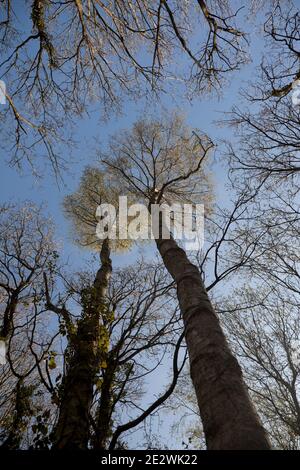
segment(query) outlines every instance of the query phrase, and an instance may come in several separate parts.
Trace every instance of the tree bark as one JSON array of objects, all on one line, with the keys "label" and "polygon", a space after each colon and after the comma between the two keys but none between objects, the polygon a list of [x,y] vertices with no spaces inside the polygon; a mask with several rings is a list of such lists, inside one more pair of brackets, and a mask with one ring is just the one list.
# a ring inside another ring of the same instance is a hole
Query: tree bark
[{"label": "tree bark", "polygon": [[269,441],[251,402],[244,382],[239,364],[233,355],[226,340],[218,319],[205,288],[198,268],[189,261],[184,250],[179,247],[173,238],[165,240],[157,238],[156,243],[166,268],[176,283],[177,287],[177,294],[185,328],[185,337],[188,348],[192,380],[194,385],[206,439],[207,449],[212,450],[263,450],[270,449]]},{"label": "tree bark", "polygon": [[96,374],[99,368],[99,352],[100,322],[101,310],[104,306],[112,270],[110,255],[109,242],[106,238],[102,245],[100,256],[101,262],[101,266],[96,276],[93,288],[84,307],[83,317],[78,323],[78,328],[74,340],[71,345],[73,352],[72,356],[68,365],[68,369],[62,384],[62,394],[58,421],[54,431],[53,440],[53,449],[87,449],[90,435],[89,431],[90,425],[90,420],[89,415],[93,397],[93,389],[95,382]]},{"label": "tree bark", "polygon": [[100,404],[97,413],[97,428],[95,433],[94,444],[94,449],[100,450],[104,450],[107,446],[107,442],[110,435],[111,427],[112,400],[112,386],[116,370],[116,365],[112,357],[111,360],[108,360],[108,366],[104,374],[102,387],[101,388]]},{"label": "tree bark", "polygon": [[34,388],[33,386],[25,386],[22,378],[19,378],[16,385],[15,394],[16,394],[15,401],[15,405],[13,413],[13,417],[11,427],[8,435],[0,447],[1,450],[16,450],[20,449],[20,444],[24,433],[32,415],[33,415],[33,410],[31,405],[31,401]]}]

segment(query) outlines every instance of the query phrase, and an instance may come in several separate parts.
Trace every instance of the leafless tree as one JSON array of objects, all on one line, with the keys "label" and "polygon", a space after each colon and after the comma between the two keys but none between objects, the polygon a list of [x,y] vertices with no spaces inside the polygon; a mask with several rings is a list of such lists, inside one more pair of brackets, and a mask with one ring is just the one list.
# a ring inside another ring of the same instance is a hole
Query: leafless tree
[{"label": "leafless tree", "polygon": [[291,450],[299,448],[299,409],[299,374],[300,370],[299,351],[299,328],[298,297],[294,294],[283,292],[278,288],[273,290],[255,287],[247,288],[243,287],[227,304],[228,310],[222,312],[222,318],[229,332],[234,349],[244,366],[246,380],[260,414],[273,442],[274,448]]},{"label": "leafless tree", "polygon": [[[215,312],[204,285],[200,270],[189,260],[185,252],[177,243],[170,233],[168,238],[164,238],[160,232],[155,241],[159,252],[166,268],[176,283],[179,303],[185,327],[185,337],[188,349],[192,375],[208,449],[257,449],[269,448],[267,438],[249,399],[242,377],[241,369],[229,348]],[[165,199],[170,203],[181,201],[191,201],[195,193],[194,202],[204,201],[207,191],[203,174],[203,163],[213,145],[207,137],[191,131],[178,116],[173,116],[168,119],[141,121],[135,124],[132,130],[114,136],[108,152],[101,156],[104,163],[119,179],[124,181],[132,192],[140,195],[148,206],[151,214],[152,204],[161,204]]]},{"label": "leafless tree", "polygon": [[44,329],[47,324],[46,311],[41,304],[43,296],[43,272],[48,272],[51,277],[56,261],[56,253],[52,230],[49,221],[42,215],[41,210],[29,202],[23,206],[7,205],[1,213],[0,282],[1,304],[1,342],[5,343],[6,353],[6,364],[1,365],[1,447],[11,449],[18,448],[24,444],[26,433],[32,434],[27,441],[27,445],[33,442],[34,434],[30,433],[29,426],[38,415],[41,405],[39,395],[44,388],[43,381],[46,382],[48,359],[55,339],[50,332]]},{"label": "leafless tree", "polygon": [[[114,273],[107,293],[106,310],[100,312],[98,334],[93,335],[93,341],[97,341],[97,347],[91,348],[91,341],[82,333],[88,319],[84,309],[90,302],[87,294],[94,285],[92,271],[82,272],[77,276],[69,276],[64,279],[66,290],[65,294],[60,293],[61,306],[56,306],[48,294],[47,307],[59,316],[62,334],[66,334],[67,344],[64,353],[65,370],[62,382],[57,391],[59,410],[58,420],[54,427],[51,438],[55,448],[85,448],[92,447],[99,449],[123,445],[120,436],[142,423],[172,394],[182,367],[178,365],[180,348],[182,340],[182,327],[179,320],[177,305],[174,301],[173,286],[159,265],[148,266],[140,262],[136,267],[132,266]],[[146,409],[142,410],[139,403],[143,395],[143,379],[154,373],[161,362],[171,356],[174,349],[173,379],[167,390]],[[83,353],[88,348],[92,350],[96,349],[96,363],[82,360]],[[71,313],[70,304],[74,310],[76,304],[80,306],[81,314]],[[68,324],[64,317],[68,311]],[[82,426],[78,430],[78,422]]]},{"label": "leafless tree", "polygon": [[[184,2],[166,0],[127,2],[122,0],[106,2],[95,0],[85,2],[78,0],[56,2],[56,1],[35,0],[15,4],[8,0],[0,3],[1,65],[1,79],[6,80],[8,108],[1,113],[6,122],[4,137],[10,144],[13,151],[10,161],[16,166],[27,160],[34,170],[33,154],[44,152],[56,173],[64,162],[55,143],[67,140],[66,117],[70,124],[80,115],[86,111],[88,103],[97,101],[111,113],[112,107],[118,103],[120,96],[126,93],[142,96],[145,83],[147,90],[158,90],[172,79],[187,81],[193,93],[219,87],[227,73],[237,69],[247,59],[242,47],[245,35],[235,24],[235,18],[239,12],[233,11],[228,1],[215,0],[209,3],[202,0]],[[183,62],[187,60],[182,76],[178,76],[176,62],[169,59],[178,52]],[[20,30],[20,21],[24,30]]]},{"label": "leafless tree", "polygon": [[[113,284],[109,287],[105,275],[109,259],[105,242],[101,249],[101,266],[79,274],[65,274],[66,269],[59,268],[55,260],[58,256],[51,232],[39,209],[29,204],[20,208],[5,208],[1,213],[2,256],[1,261],[1,307],[3,314],[2,338],[7,342],[7,363],[1,367],[1,444],[3,448],[22,448],[26,447],[49,448],[53,441],[56,448],[103,448],[124,445],[123,434],[140,425],[160,407],[173,391],[182,366],[178,363],[185,360],[181,349],[182,330],[172,282],[158,264],[148,266],[143,263],[116,273]],[[155,372],[162,362],[173,361],[170,384],[148,408],[142,410],[140,403],[143,393],[143,380]]]},{"label": "leafless tree", "polygon": [[300,44],[299,27],[300,19],[297,5],[292,2],[275,2],[264,24],[267,53],[261,64],[257,80],[249,85],[249,89],[243,92],[246,99],[245,105],[241,108],[235,107],[229,119],[231,124],[238,127],[241,138],[239,148],[229,145],[228,153],[231,159],[233,170],[242,170],[241,175],[245,175],[248,182],[251,174],[252,183],[270,180],[270,186],[277,184],[286,184],[287,180],[297,185],[297,178],[299,170],[299,116],[300,108],[299,104],[300,66],[299,60],[300,54]]},{"label": "leafless tree", "polygon": [[47,269],[55,259],[55,248],[51,226],[42,215],[40,209],[29,203],[21,207],[13,207],[1,213],[1,241],[0,252],[1,256],[0,261],[0,281],[2,308],[2,314],[1,331],[0,335],[3,340],[8,340],[14,325],[14,317],[18,315],[16,311],[18,304],[30,303],[39,294],[37,290],[43,275],[43,271]]}]

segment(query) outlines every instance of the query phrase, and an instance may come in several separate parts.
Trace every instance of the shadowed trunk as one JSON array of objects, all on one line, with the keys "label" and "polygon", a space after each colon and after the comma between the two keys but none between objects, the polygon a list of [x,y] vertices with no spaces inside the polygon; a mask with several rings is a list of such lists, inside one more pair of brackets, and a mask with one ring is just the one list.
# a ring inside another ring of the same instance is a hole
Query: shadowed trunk
[{"label": "shadowed trunk", "polygon": [[95,434],[94,443],[94,448],[100,450],[106,449],[108,438],[110,437],[111,425],[112,403],[112,395],[111,390],[116,370],[116,365],[112,358],[112,360],[108,362],[108,366],[104,374],[101,390],[100,404],[97,413],[97,429]]},{"label": "shadowed trunk", "polygon": [[21,285],[12,292],[10,299],[7,303],[7,305],[3,314],[3,322],[1,326],[0,333],[0,337],[1,339],[6,341],[8,340],[11,333],[11,331],[13,327],[12,322],[13,324],[13,319],[17,306],[18,306],[19,298],[20,291],[23,286],[22,282]]},{"label": "shadowed trunk", "polygon": [[33,409],[31,404],[32,396],[34,390],[34,386],[28,386],[24,385],[22,378],[19,378],[16,385],[16,390],[15,405],[13,413],[13,417],[10,431],[8,435],[4,441],[1,445],[1,450],[16,450],[20,449],[20,445],[22,441],[23,435],[33,414]]},{"label": "shadowed trunk", "polygon": [[185,329],[185,337],[189,354],[192,381],[194,385],[206,439],[208,450],[253,450],[258,449],[265,450],[271,448],[267,437],[251,402],[243,380],[241,369],[236,359],[231,352],[221,328],[220,324],[206,291],[198,268],[189,261],[184,250],[179,247],[174,239],[167,240],[157,239],[156,243],[166,268],[177,284],[177,294],[183,318]]},{"label": "shadowed trunk", "polygon": [[67,372],[62,384],[62,392],[58,422],[54,431],[53,441],[54,443],[53,448],[60,449],[84,449],[88,448],[90,420],[89,415],[93,397],[93,390],[96,374],[99,368],[99,356],[100,322],[101,311],[105,306],[107,291],[112,270],[110,255],[109,243],[106,238],[102,245],[100,256],[101,262],[101,267],[97,273],[92,290],[88,290],[83,307],[83,317],[78,323],[78,328],[74,339],[71,344],[72,355],[68,364]]}]

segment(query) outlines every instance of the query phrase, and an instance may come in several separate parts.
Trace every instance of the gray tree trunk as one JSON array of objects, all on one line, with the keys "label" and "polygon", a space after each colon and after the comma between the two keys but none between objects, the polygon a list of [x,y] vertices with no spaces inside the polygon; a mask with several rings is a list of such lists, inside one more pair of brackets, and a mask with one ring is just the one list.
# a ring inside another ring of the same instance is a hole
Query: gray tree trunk
[{"label": "gray tree trunk", "polygon": [[176,283],[177,287],[177,294],[184,322],[186,343],[188,348],[192,381],[194,385],[208,449],[213,450],[242,450],[269,449],[270,445],[268,439],[251,402],[243,380],[241,369],[236,359],[233,355],[226,340],[215,312],[206,291],[198,268],[189,261],[184,250],[179,247],[174,239],[167,240],[157,239],[156,243],[166,268]]}]

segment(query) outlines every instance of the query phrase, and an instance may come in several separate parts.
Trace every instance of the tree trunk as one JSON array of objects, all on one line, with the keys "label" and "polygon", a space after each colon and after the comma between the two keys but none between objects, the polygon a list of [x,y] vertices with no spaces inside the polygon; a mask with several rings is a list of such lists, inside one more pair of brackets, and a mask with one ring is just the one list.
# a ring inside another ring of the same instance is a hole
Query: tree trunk
[{"label": "tree trunk", "polygon": [[83,315],[78,324],[77,332],[71,346],[73,352],[68,365],[68,369],[62,384],[62,392],[59,415],[58,421],[54,431],[53,442],[53,448],[58,449],[87,449],[90,435],[89,431],[90,423],[89,415],[93,397],[93,390],[96,374],[99,368],[99,347],[101,310],[105,307],[106,296],[112,269],[110,255],[109,243],[106,238],[102,245],[100,256],[101,262],[101,266],[96,276],[93,288],[86,293],[88,294],[83,306]]},{"label": "tree trunk", "polygon": [[116,365],[112,357],[108,362],[108,366],[104,374],[102,387],[101,388],[100,404],[97,413],[97,421],[96,425],[97,427],[94,440],[94,449],[100,450],[104,450],[107,446],[107,442],[110,435],[111,427],[112,401],[112,386],[116,369]]},{"label": "tree trunk", "polygon": [[33,408],[31,402],[34,389],[34,385],[28,386],[24,385],[23,379],[19,378],[17,382],[15,391],[16,395],[15,400],[15,407],[14,407],[12,423],[8,435],[0,447],[1,450],[16,450],[20,449],[20,445],[22,441],[23,435],[33,414]]},{"label": "tree trunk", "polygon": [[271,448],[268,439],[251,402],[243,380],[241,369],[236,359],[233,355],[226,340],[215,312],[206,291],[198,268],[189,261],[184,250],[179,247],[174,239],[165,240],[157,239],[156,243],[166,268],[176,283],[177,287],[177,294],[185,328],[185,336],[189,354],[191,374],[196,393],[208,450],[265,450]]}]

